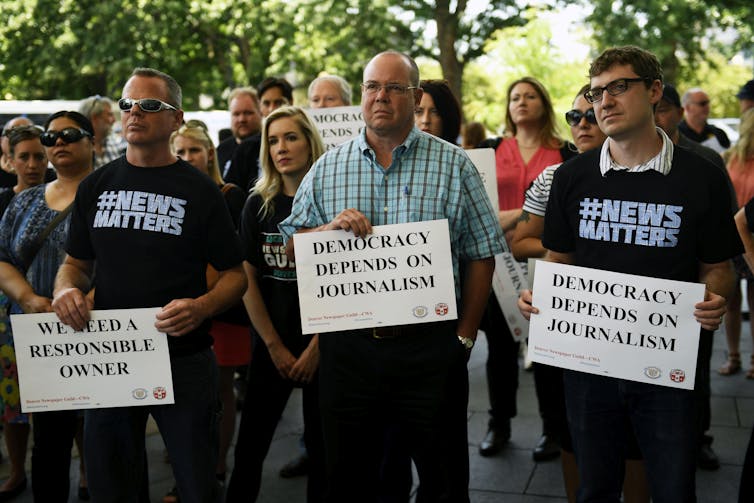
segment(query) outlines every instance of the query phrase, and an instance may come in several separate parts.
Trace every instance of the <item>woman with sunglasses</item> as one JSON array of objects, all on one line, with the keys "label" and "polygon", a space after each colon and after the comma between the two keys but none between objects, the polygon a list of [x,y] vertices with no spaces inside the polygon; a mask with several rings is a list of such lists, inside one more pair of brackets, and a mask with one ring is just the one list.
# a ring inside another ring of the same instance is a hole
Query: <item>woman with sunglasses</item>
[{"label": "woman with sunglasses", "polygon": [[[250,322],[243,305],[240,303],[212,320],[210,331],[214,341],[213,346],[219,370],[219,389],[223,413],[220,425],[220,441],[218,463],[215,474],[219,482],[224,483],[226,476],[226,457],[235,432],[235,398],[233,386],[235,368],[248,364],[251,357],[251,341],[249,333]],[[170,141],[172,150],[177,156],[208,176],[220,187],[232,218],[237,228],[239,223],[241,211],[246,199],[246,193],[234,184],[224,182],[221,176],[215,147],[209,135],[206,124],[198,120],[190,120],[172,135]],[[177,502],[177,488],[173,488],[162,500],[166,503]],[[208,285],[212,285],[217,278],[217,272],[209,265],[208,272]]]},{"label": "woman with sunglasses", "polygon": [[[509,244],[520,216],[526,189],[545,167],[562,162],[575,154],[575,147],[558,136],[553,105],[545,87],[533,77],[523,77],[511,83],[507,91],[508,100],[505,119],[507,137],[484,141],[479,147],[494,147],[495,151],[499,206],[499,222]],[[519,343],[512,338],[494,293],[491,297],[480,328],[486,333],[488,342],[488,357],[486,368],[491,409],[488,433],[480,444],[480,454],[484,456],[495,455],[511,437],[510,421],[516,414],[516,396],[518,385],[518,363]],[[561,416],[562,398],[553,394],[549,376],[550,367],[534,363],[535,385],[543,425],[541,436],[533,451],[534,461],[543,461],[557,457],[560,451],[556,432],[563,428],[556,422]]]},{"label": "woman with sunglasses", "polygon": [[[524,216],[516,227],[510,248],[516,259],[521,260],[544,257],[546,251],[542,245],[541,238],[544,231],[544,218],[554,172],[561,163],[545,168],[526,192],[522,211]],[[582,95],[590,88],[588,84],[581,88],[574,101],[573,108],[565,114],[576,147],[580,153],[601,147],[607,137],[598,126],[592,105]],[[624,488],[624,502],[629,503],[647,503],[649,499],[649,490],[638,445],[635,439],[631,442],[627,457]],[[570,503],[575,502],[579,479],[577,467],[566,419],[564,416],[559,422],[566,427],[559,432],[561,447],[561,460],[567,496]],[[559,381],[550,384],[562,388],[562,371]]]},{"label": "woman with sunglasses", "polygon": [[[10,313],[35,313],[52,312],[51,300],[55,275],[65,256],[64,245],[67,237],[70,207],[73,202],[79,183],[92,171],[93,155],[92,139],[93,131],[91,122],[77,112],[62,111],[51,115],[45,122],[45,131],[39,138],[58,175],[55,181],[30,188],[19,194],[12,200],[0,224],[0,287],[11,300]],[[69,490],[69,476],[71,449],[78,425],[78,411],[64,411],[40,412],[34,414],[34,445],[32,451],[32,485],[35,501],[67,501]],[[25,486],[25,480],[18,487]]]},{"label": "woman with sunglasses", "polygon": [[241,227],[241,237],[246,250],[244,265],[248,281],[244,302],[253,326],[253,356],[247,376],[248,387],[244,403],[235,451],[235,463],[226,494],[227,503],[256,501],[260,488],[263,464],[271,443],[275,429],[294,387],[302,387],[305,429],[305,443],[309,458],[307,501],[311,503],[323,501],[324,483],[324,463],[317,388],[317,373],[319,362],[318,336],[302,335],[295,267],[287,258],[282,238],[277,225],[290,214],[294,196],[303,178],[324,149],[319,133],[308,115],[299,107],[284,106],[270,113],[263,124],[260,157],[262,173],[243,209]]}]

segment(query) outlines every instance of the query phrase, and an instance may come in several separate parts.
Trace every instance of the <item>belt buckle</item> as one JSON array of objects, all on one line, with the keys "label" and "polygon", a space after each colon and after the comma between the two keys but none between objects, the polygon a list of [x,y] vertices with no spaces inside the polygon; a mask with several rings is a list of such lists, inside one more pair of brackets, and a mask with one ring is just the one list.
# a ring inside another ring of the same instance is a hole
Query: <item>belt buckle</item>
[{"label": "belt buckle", "polygon": [[[395,338],[398,335],[394,331],[391,333],[387,330],[391,327],[373,327],[372,330],[372,337],[378,340],[382,340]],[[382,330],[384,333],[382,334],[378,333]]]}]

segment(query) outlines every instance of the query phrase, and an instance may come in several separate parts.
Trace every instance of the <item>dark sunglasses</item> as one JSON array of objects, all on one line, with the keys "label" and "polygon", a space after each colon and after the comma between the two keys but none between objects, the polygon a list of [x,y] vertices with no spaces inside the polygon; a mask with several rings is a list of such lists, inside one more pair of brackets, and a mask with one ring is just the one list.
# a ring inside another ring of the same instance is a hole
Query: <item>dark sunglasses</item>
[{"label": "dark sunglasses", "polygon": [[582,112],[578,110],[573,109],[565,113],[565,117],[567,122],[570,126],[577,126],[581,122],[582,118],[586,118],[587,122],[593,124],[597,124],[597,121],[594,110],[590,108],[586,112]]},{"label": "dark sunglasses", "polygon": [[126,112],[130,112],[134,105],[138,105],[143,112],[154,113],[164,110],[177,110],[174,106],[157,99],[150,98],[138,99],[123,98],[118,101],[119,110]]},{"label": "dark sunglasses", "polygon": [[59,138],[66,144],[76,143],[85,137],[91,138],[92,136],[89,132],[80,128],[69,127],[63,129],[60,131],[49,130],[45,132],[40,136],[40,140],[43,146],[50,147],[54,146]]}]

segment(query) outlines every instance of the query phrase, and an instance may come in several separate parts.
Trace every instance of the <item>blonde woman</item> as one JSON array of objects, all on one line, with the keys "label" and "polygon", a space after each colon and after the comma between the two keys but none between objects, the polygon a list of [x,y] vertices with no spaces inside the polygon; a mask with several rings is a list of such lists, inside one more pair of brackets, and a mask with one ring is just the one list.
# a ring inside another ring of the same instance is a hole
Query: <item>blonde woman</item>
[{"label": "blonde woman", "polygon": [[259,492],[263,464],[276,427],[293,387],[303,387],[303,398],[305,429],[304,439],[310,461],[307,502],[323,501],[324,483],[324,465],[318,408],[317,373],[319,362],[318,336],[302,335],[295,269],[295,264],[287,259],[282,237],[276,225],[290,214],[294,196],[303,178],[324,150],[321,138],[311,120],[301,108],[285,106],[271,112],[263,124],[260,158],[262,174],[243,210],[240,231],[245,248],[244,266],[249,284],[244,300],[252,325],[254,357],[249,367],[247,389],[235,451],[235,462],[226,495],[227,503],[255,501]]},{"label": "blonde woman", "polygon": [[[746,111],[742,116],[739,130],[740,136],[737,142],[728,152],[727,168],[736,193],[738,207],[744,207],[754,196],[754,109]],[[728,310],[724,320],[726,337],[728,348],[728,356],[726,362],[717,370],[720,375],[731,375],[737,373],[741,368],[740,342],[742,325],[741,305],[742,301],[740,289],[738,286],[728,301]],[[754,306],[754,276],[741,257],[733,258],[739,279],[747,279],[747,299],[750,306]],[[754,355],[751,355],[751,366],[746,373],[747,379],[754,379]]]}]

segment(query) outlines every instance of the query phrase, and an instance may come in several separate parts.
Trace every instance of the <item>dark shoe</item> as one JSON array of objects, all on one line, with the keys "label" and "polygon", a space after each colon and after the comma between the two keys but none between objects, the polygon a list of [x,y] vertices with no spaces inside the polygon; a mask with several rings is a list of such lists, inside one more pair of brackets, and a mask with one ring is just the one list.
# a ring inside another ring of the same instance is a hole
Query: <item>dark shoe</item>
[{"label": "dark shoe", "polygon": [[539,462],[551,460],[557,458],[560,454],[560,450],[561,448],[558,439],[552,434],[545,433],[541,437],[533,451],[533,457],[534,461]]},{"label": "dark shoe", "polygon": [[293,478],[306,475],[308,474],[309,463],[309,459],[308,455],[300,455],[300,456],[284,465],[279,472],[280,477],[285,478]]},{"label": "dark shoe", "polygon": [[78,489],[78,499],[84,501],[89,501],[90,499],[90,494],[88,490],[88,487],[81,487],[81,485]]},{"label": "dark shoe", "polygon": [[0,491],[0,502],[6,502],[11,501],[25,491],[27,487],[27,480],[25,477],[20,483],[10,490]]},{"label": "dark shoe", "polygon": [[485,457],[492,456],[499,452],[510,439],[510,429],[506,430],[492,427],[489,428],[485,437],[480,444],[479,449],[480,455]]},{"label": "dark shoe", "polygon": [[711,447],[711,441],[709,442],[705,442],[700,445],[697,455],[697,465],[700,469],[713,471],[720,468],[720,463],[718,457]]}]

